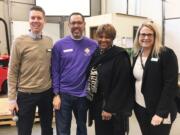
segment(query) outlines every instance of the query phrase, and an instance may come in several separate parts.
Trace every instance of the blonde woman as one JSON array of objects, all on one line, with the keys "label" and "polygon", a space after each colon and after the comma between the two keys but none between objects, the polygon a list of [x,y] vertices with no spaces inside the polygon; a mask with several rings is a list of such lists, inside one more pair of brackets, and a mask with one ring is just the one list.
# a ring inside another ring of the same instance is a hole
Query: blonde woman
[{"label": "blonde woman", "polygon": [[149,21],[143,23],[138,29],[134,44],[134,50],[133,69],[133,73],[135,80],[135,106],[134,111],[139,124],[143,135],[169,135],[172,124],[176,117],[176,106],[174,100],[176,93],[177,89],[178,75],[178,69],[177,58],[175,54],[171,49],[166,47],[161,44],[161,37],[157,28],[157,26],[153,21]]}]

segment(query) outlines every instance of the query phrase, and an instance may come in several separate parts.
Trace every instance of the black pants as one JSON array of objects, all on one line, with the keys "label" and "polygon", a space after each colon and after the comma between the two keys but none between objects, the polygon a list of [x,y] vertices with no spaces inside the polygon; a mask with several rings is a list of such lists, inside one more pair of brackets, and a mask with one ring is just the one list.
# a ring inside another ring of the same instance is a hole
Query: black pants
[{"label": "black pants", "polygon": [[113,116],[111,120],[102,120],[102,117],[96,118],[95,121],[95,131],[96,135],[125,135],[127,128],[127,126],[130,126],[126,124],[128,124],[128,118],[127,118],[120,116]]},{"label": "black pants", "polygon": [[101,102],[97,103],[96,101],[95,107],[93,111],[94,112],[95,128],[95,134],[98,135],[125,135],[126,132],[128,132],[129,124],[128,117],[122,116],[124,115],[117,114],[112,116],[111,120],[102,120],[101,112],[102,112],[101,106],[102,106]]},{"label": "black pants", "polygon": [[172,124],[161,124],[158,126],[154,126],[151,124],[151,120],[153,115],[148,113],[146,109],[137,104],[135,104],[135,106],[134,111],[137,119],[140,126],[140,127],[142,134],[143,135],[169,135],[170,133],[170,131]]},{"label": "black pants", "polygon": [[41,135],[52,135],[53,133],[52,125],[53,111],[52,101],[53,97],[52,91],[51,89],[41,93],[28,93],[18,92],[17,99],[17,103],[19,107],[19,113],[18,111],[19,119],[17,123],[18,131],[18,135],[31,135],[32,131],[32,128],[35,116],[36,108],[37,106],[40,119],[41,129]]}]

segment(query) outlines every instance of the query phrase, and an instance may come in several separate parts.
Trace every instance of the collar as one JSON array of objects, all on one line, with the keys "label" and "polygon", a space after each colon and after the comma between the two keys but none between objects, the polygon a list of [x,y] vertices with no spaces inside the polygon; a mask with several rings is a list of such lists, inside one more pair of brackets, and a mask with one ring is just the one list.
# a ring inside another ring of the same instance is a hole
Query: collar
[{"label": "collar", "polygon": [[77,40],[78,41],[82,40],[84,36],[83,35],[78,39],[74,38],[72,34],[70,36],[73,40]]},{"label": "collar", "polygon": [[37,33],[39,34],[32,33],[30,30],[29,35],[33,40],[41,40],[42,38],[42,33]]},{"label": "collar", "polygon": [[100,54],[102,54],[109,50],[111,48],[112,48],[113,45],[112,44],[109,48],[103,49],[100,48]]}]

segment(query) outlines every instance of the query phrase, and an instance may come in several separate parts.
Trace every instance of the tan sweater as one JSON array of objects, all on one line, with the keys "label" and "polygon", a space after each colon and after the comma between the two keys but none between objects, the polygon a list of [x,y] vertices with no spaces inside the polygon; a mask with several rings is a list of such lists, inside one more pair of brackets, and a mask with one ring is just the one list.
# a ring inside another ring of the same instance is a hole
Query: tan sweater
[{"label": "tan sweater", "polygon": [[[50,67],[51,55],[51,51],[53,44],[52,39],[46,36],[45,36],[40,40],[34,40],[28,35],[22,35],[14,41],[11,49],[11,53],[8,72],[8,96],[9,100],[16,100],[16,96],[17,92],[16,90],[18,87],[18,91],[35,93],[39,93],[45,91],[51,87]],[[16,87],[17,83],[19,85]]]}]

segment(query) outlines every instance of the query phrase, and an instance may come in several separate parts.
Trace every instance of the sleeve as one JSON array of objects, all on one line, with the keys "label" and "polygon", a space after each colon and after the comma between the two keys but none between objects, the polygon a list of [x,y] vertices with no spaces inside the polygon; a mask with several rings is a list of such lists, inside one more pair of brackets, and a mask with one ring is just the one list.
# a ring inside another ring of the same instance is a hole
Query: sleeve
[{"label": "sleeve", "polygon": [[111,93],[110,93],[105,105],[104,110],[108,112],[114,113],[120,113],[124,115],[130,116],[132,114],[132,110],[134,101],[133,95],[133,86],[132,73],[130,61],[128,55],[128,54],[123,53],[123,54],[119,56],[113,66],[112,78],[112,82]]},{"label": "sleeve", "polygon": [[19,42],[17,38],[13,43],[12,45],[10,58],[8,70],[8,99],[11,100],[16,100],[18,83],[18,80],[20,72],[21,57],[20,48],[19,49],[20,40]]},{"label": "sleeve", "polygon": [[166,50],[162,53],[161,57],[162,59],[162,63],[163,81],[163,88],[159,102],[156,110],[156,114],[164,118],[166,118],[168,115],[170,111],[171,103],[174,102],[175,97],[177,92],[178,85],[178,65],[177,58],[174,52],[170,49],[166,48]]},{"label": "sleeve", "polygon": [[57,47],[57,44],[55,44],[52,50],[51,66],[52,83],[53,89],[54,94],[55,93],[59,93],[60,91],[60,75],[61,77],[60,72],[60,53]]}]

